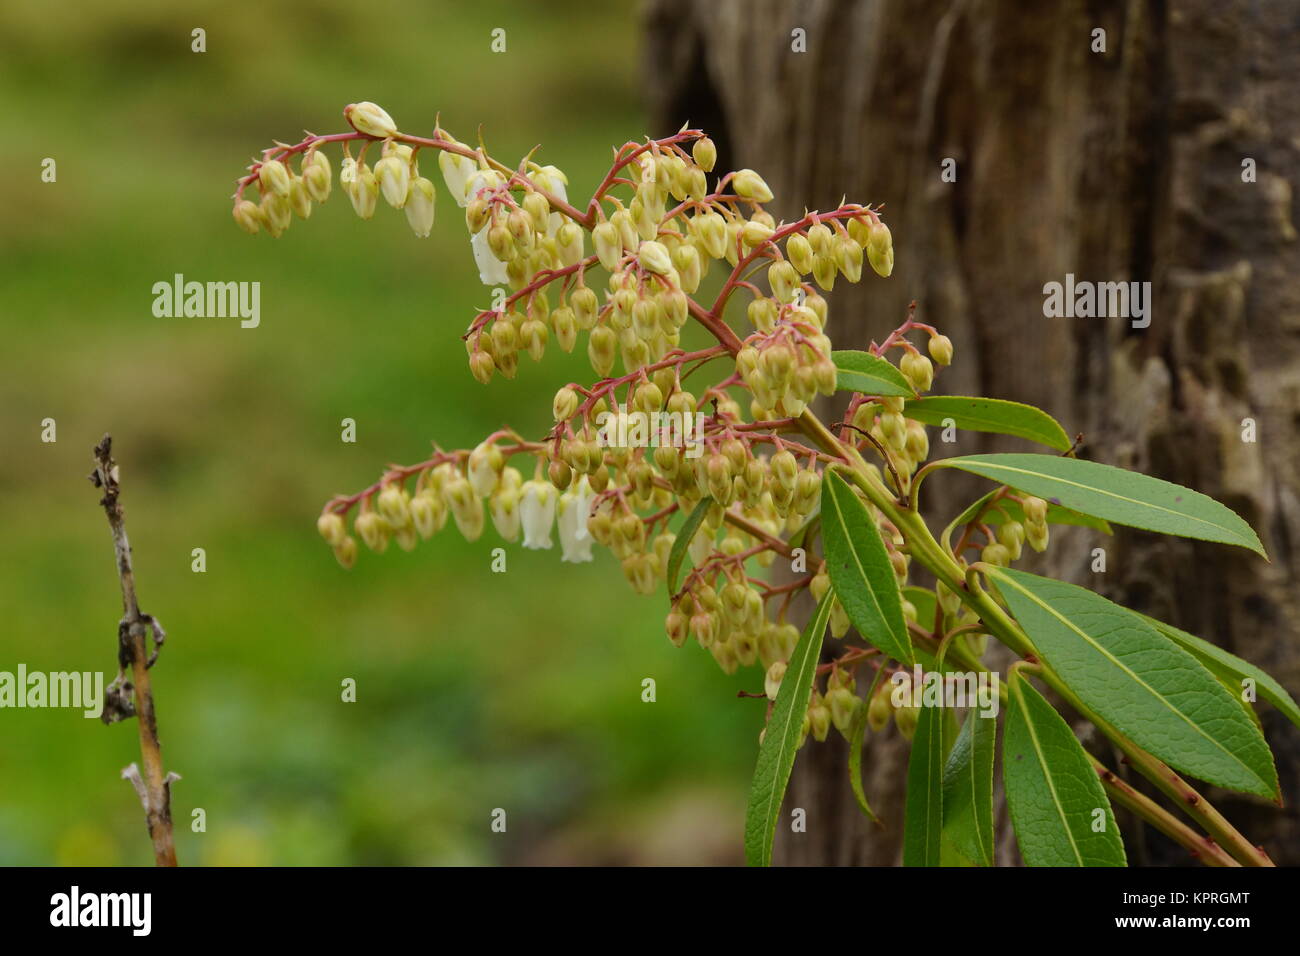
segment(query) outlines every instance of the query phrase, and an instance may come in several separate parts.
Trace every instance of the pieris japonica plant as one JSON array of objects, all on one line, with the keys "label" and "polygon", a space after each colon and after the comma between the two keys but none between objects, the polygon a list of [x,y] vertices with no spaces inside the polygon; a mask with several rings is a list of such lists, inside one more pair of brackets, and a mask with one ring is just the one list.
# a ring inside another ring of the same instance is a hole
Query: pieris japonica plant
[{"label": "pieris japonica plant", "polygon": [[[901,733],[912,741],[904,829],[905,864],[993,863],[996,714],[1003,714],[1001,777],[1022,856],[1031,865],[1123,865],[1127,857],[1111,806],[1121,804],[1210,865],[1270,865],[1269,857],[1235,829],[1183,776],[1277,801],[1279,779],[1246,690],[1253,689],[1299,724],[1300,709],[1274,679],[1210,643],[1112,603],[1085,589],[1013,568],[1027,548],[1044,551],[1052,525],[1129,526],[1264,551],[1247,522],[1211,498],[1160,480],[1077,458],[1063,427],[1037,408],[990,398],[926,394],[954,356],[950,339],[912,316],[868,351],[833,350],[825,294],[870,270],[887,278],[894,267],[891,234],[877,210],[857,203],[779,223],[763,208],[773,193],[753,169],[716,174],[714,144],[699,130],[622,146],[585,207],[569,203],[565,173],[527,158],[512,167],[436,128],[429,138],[405,133],[377,105],[360,102],[343,111],[352,130],[269,147],[238,182],[232,213],[243,230],[279,235],[331,195],[332,148],[341,148],[339,183],[359,217],[370,220],[382,203],[400,210],[420,238],[432,230],[437,190],[419,162],[437,161],[448,196],[463,215],[480,281],[510,291],[472,319],[463,336],[473,378],[514,377],[522,353],[540,361],[550,341],[571,352],[583,334],[595,381],[566,383],[555,392],[551,430],[532,439],[506,427],[468,450],[440,450],[414,465],[389,468],[371,487],[326,503],[317,528],[344,567],[394,541],[407,551],[451,521],[472,542],[491,524],[503,540],[547,550],[557,529],[563,561],[590,561],[594,544],[611,550],[635,592],[667,594],[666,637],[679,647],[692,638],[727,672],[757,667],[768,701],[746,826],[747,859],[769,863],[778,814],[797,749],[836,730],[851,746],[850,785],[868,815],[860,764],[864,733]],[[921,516],[921,491],[927,475],[954,468],[989,479],[994,487],[935,534]],[[1017,436],[1049,451],[930,459],[927,426],[942,425]],[[1137,791],[1084,749],[1039,686],[1094,724],[1169,803]],[[995,688],[992,707],[969,707],[959,723],[948,691],[972,678]],[[810,404],[841,391],[849,397],[842,420],[826,423]],[[990,636],[1010,650],[1016,661],[999,676],[984,662]],[[712,335],[707,348],[681,348],[683,328],[694,321]],[[816,606],[802,630],[793,622],[792,600],[806,590]],[[708,271],[721,264],[712,302],[699,295]],[[827,630],[838,647],[822,661]]]}]

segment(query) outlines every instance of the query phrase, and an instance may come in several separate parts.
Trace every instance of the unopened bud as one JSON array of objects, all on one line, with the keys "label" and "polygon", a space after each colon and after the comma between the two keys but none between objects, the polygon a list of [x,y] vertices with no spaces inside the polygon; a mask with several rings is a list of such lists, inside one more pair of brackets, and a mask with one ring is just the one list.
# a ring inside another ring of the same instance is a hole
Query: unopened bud
[{"label": "unopened bud", "polygon": [[345,119],[359,132],[377,138],[385,138],[393,136],[397,131],[394,121],[386,111],[371,101],[348,105],[344,111]]},{"label": "unopened bud", "polygon": [[950,339],[946,335],[938,334],[930,337],[928,344],[928,351],[935,362],[942,366],[946,366],[951,363],[953,356],[953,347]]},{"label": "unopened bud", "polygon": [[288,198],[291,187],[291,177],[283,163],[278,160],[271,160],[261,164],[258,171],[258,180],[263,194],[270,193],[283,197]]},{"label": "unopened bud", "polygon": [[341,515],[333,512],[323,513],[318,519],[317,526],[319,532],[328,545],[336,548],[346,536],[346,529],[344,520]]},{"label": "unopened bud", "polygon": [[715,144],[709,137],[705,136],[696,140],[692,147],[692,157],[701,169],[707,172],[712,170],[716,161],[717,152]]},{"label": "unopened bud", "polygon": [[751,169],[743,169],[736,172],[731,181],[731,185],[738,196],[761,203],[768,202],[773,199],[773,194],[768,186],[761,176]]}]

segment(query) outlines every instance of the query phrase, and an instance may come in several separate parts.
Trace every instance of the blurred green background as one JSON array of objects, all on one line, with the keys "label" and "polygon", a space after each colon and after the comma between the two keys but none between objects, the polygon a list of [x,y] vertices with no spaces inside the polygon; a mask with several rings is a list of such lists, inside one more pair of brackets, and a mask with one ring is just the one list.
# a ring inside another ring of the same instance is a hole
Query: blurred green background
[{"label": "blurred green background", "polygon": [[[75,5],[9,0],[0,9],[0,172],[3,374],[0,378],[0,489],[6,508],[0,670],[102,670],[112,679],[120,601],[107,524],[86,477],[97,438],[113,433],[143,606],[171,635],[154,675],[166,766],[184,775],[173,796],[179,859],[184,864],[692,863],[738,861],[745,787],[762,718],[760,702],[735,699],[759,674],[725,677],[698,646],[674,650],[661,631],[667,601],[635,597],[607,552],[590,565],[561,564],[558,553],[508,547],[509,573],[489,572],[495,531],[470,545],[449,528],[413,553],[363,554],[354,572],[341,570],[313,524],[327,497],[369,485],[387,463],[420,461],[431,442],[467,447],[506,422],[537,436],[548,427],[554,388],[589,372],[580,354],[523,363],[518,380],[481,387],[469,375],[459,334],[489,296],[477,279],[459,209],[441,195],[433,237],[415,240],[401,213],[385,208],[362,224],[340,192],[279,240],[243,235],[229,218],[231,185],[254,153],[275,140],[343,130],[342,106],[366,98],[383,104],[407,131],[427,134],[436,118],[465,141],[481,126],[492,153],[512,161],[532,147],[570,174],[570,195],[585,201],[607,166],[612,146],[643,135],[634,5],[321,1],[248,4],[111,0]],[[118,771],[139,756],[135,721],[107,727],[72,710],[0,710],[0,864],[149,864],[152,858],[139,802]],[[237,319],[154,318],[151,286],[178,273],[190,280],[261,281],[261,328],[242,330]],[[358,443],[340,442],[342,418],[357,419]],[[507,52],[490,53],[490,31],[507,29]],[[340,681],[356,678],[358,702],[340,701]],[[641,702],[642,678],[656,678],[658,702]],[[57,183],[39,181],[44,157],[57,160]],[[492,810],[507,809],[507,833],[490,832]],[[206,548],[207,573],[191,572],[192,548]],[[207,53],[190,52],[193,28],[207,30]],[[57,420],[57,443],[41,443],[40,422]],[[193,808],[206,810],[207,833],[190,832]]]}]

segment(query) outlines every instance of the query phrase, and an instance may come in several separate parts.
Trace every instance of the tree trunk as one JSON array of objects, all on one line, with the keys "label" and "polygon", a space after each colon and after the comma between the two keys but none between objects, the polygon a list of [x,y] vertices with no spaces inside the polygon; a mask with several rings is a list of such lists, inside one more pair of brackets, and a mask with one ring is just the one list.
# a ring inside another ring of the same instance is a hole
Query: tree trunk
[{"label": "tree trunk", "polygon": [[[1081,454],[1184,484],[1224,501],[1258,529],[1272,563],[1238,549],[1117,529],[1114,539],[1080,529],[1057,530],[1045,561],[1031,567],[1077,582],[1213,641],[1266,669],[1293,691],[1300,687],[1296,541],[1300,539],[1300,255],[1291,221],[1292,181],[1300,170],[1300,19],[1291,0],[1065,0],[1047,5],[995,0],[653,0],[646,7],[646,62],[657,136],[691,122],[715,136],[725,168],[756,167],[777,195],[772,212],[792,219],[806,208],[834,208],[842,198],[880,204],[894,234],[897,268],[889,281],[871,275],[831,293],[829,332],[839,347],[862,347],[896,327],[915,298],[919,317],[952,337],[957,359],[937,390],[1025,401],[1042,407],[1086,439]],[[778,836],[778,860],[795,864],[893,864],[899,858],[906,745],[893,733],[868,739],[866,790],[886,825],[872,828],[857,810],[847,784],[847,752],[842,740],[807,746],[799,756],[786,805],[807,810],[808,832]],[[1151,282],[1150,327],[1136,328],[1125,318],[1045,318],[1043,285],[1069,273],[1079,280]],[[1211,791],[1213,800],[1279,863],[1300,863],[1300,815],[1251,798]],[[1300,799],[1300,732],[1265,704],[1260,711],[1288,801]],[[1158,834],[1137,834],[1127,822],[1134,862],[1186,862],[1185,854]],[[937,475],[926,488],[949,515],[979,489],[970,482]],[[952,446],[934,442],[937,456],[1015,447],[964,433]],[[1106,572],[1091,571],[1092,548],[1105,548]],[[955,161],[956,182],[942,179],[944,159]],[[1242,439],[1246,419],[1253,420],[1258,441]],[[1097,28],[1105,31],[1105,52],[1093,52]],[[1257,167],[1256,181],[1243,181],[1246,159]],[[999,859],[1015,861],[1008,843]]]}]

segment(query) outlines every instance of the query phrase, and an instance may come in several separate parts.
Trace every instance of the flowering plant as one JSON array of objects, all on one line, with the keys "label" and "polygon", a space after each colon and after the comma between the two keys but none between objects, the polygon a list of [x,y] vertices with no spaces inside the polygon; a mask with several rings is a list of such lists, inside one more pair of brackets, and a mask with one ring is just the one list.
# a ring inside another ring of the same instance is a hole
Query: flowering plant
[{"label": "flowering plant", "polygon": [[[1025,547],[1043,551],[1053,524],[1109,529],[1109,522],[1239,546],[1264,555],[1259,539],[1240,517],[1212,499],[1157,479],[1080,459],[1061,425],[1037,408],[989,398],[925,394],[954,355],[950,339],[912,316],[868,351],[832,349],[825,297],[837,281],[893,272],[893,240],[877,209],[853,203],[779,223],[763,208],[773,196],[760,174],[745,168],[710,180],[717,149],[700,129],[622,146],[586,207],[570,205],[565,174],[528,157],[512,168],[436,127],[431,138],[402,133],[382,107],[360,102],[343,111],[353,130],[270,147],[237,184],[233,214],[242,229],[278,235],[331,194],[332,168],[324,147],[343,145],[339,182],[360,218],[371,219],[382,197],[423,237],[433,226],[436,188],[420,171],[421,154],[434,151],[450,196],[463,213],[481,281],[509,289],[464,332],[471,373],[482,383],[516,374],[520,352],[540,361],[551,339],[570,352],[583,332],[595,382],[566,384],[554,395],[554,428],[535,441],[503,428],[472,449],[438,451],[418,464],[390,468],[371,487],[326,503],[317,527],[345,568],[358,560],[357,536],[370,549],[411,548],[452,521],[469,541],[482,536],[489,518],[502,539],[549,549],[557,527],[563,561],[591,561],[593,543],[612,550],[636,592],[668,591],[667,637],[680,647],[692,636],[726,672],[759,665],[769,704],[746,821],[746,858],[766,864],[795,753],[809,735],[824,742],[832,727],[850,742],[850,785],[868,815],[859,769],[863,734],[893,726],[912,741],[904,831],[905,864],[992,863],[996,714],[1005,705],[1002,778],[1023,858],[1031,865],[1123,865],[1126,856],[1111,804],[1126,807],[1210,865],[1270,864],[1182,775],[1277,800],[1277,774],[1251,705],[1257,692],[1299,724],[1300,708],[1272,678],[1208,642],[1109,602],[1088,590],[1014,569]],[[1121,779],[1087,751],[1029,678],[1036,677],[1094,725],[1192,824]],[[926,476],[948,467],[980,475],[997,485],[934,535],[922,517],[918,500]],[[1055,452],[930,459],[927,425],[995,432],[1035,441]],[[1018,657],[1002,681],[983,660],[990,634]],[[826,424],[810,406],[840,391],[851,396],[841,421]],[[710,266],[724,260],[729,269],[711,304],[696,298]],[[680,348],[682,328],[694,320],[717,341],[696,351]],[[802,632],[790,618],[791,601],[806,590],[817,604]],[[852,627],[860,637],[820,664],[825,632],[844,640]],[[950,704],[965,686],[968,712],[960,727]],[[780,557],[791,572],[775,581],[760,575]]]}]

